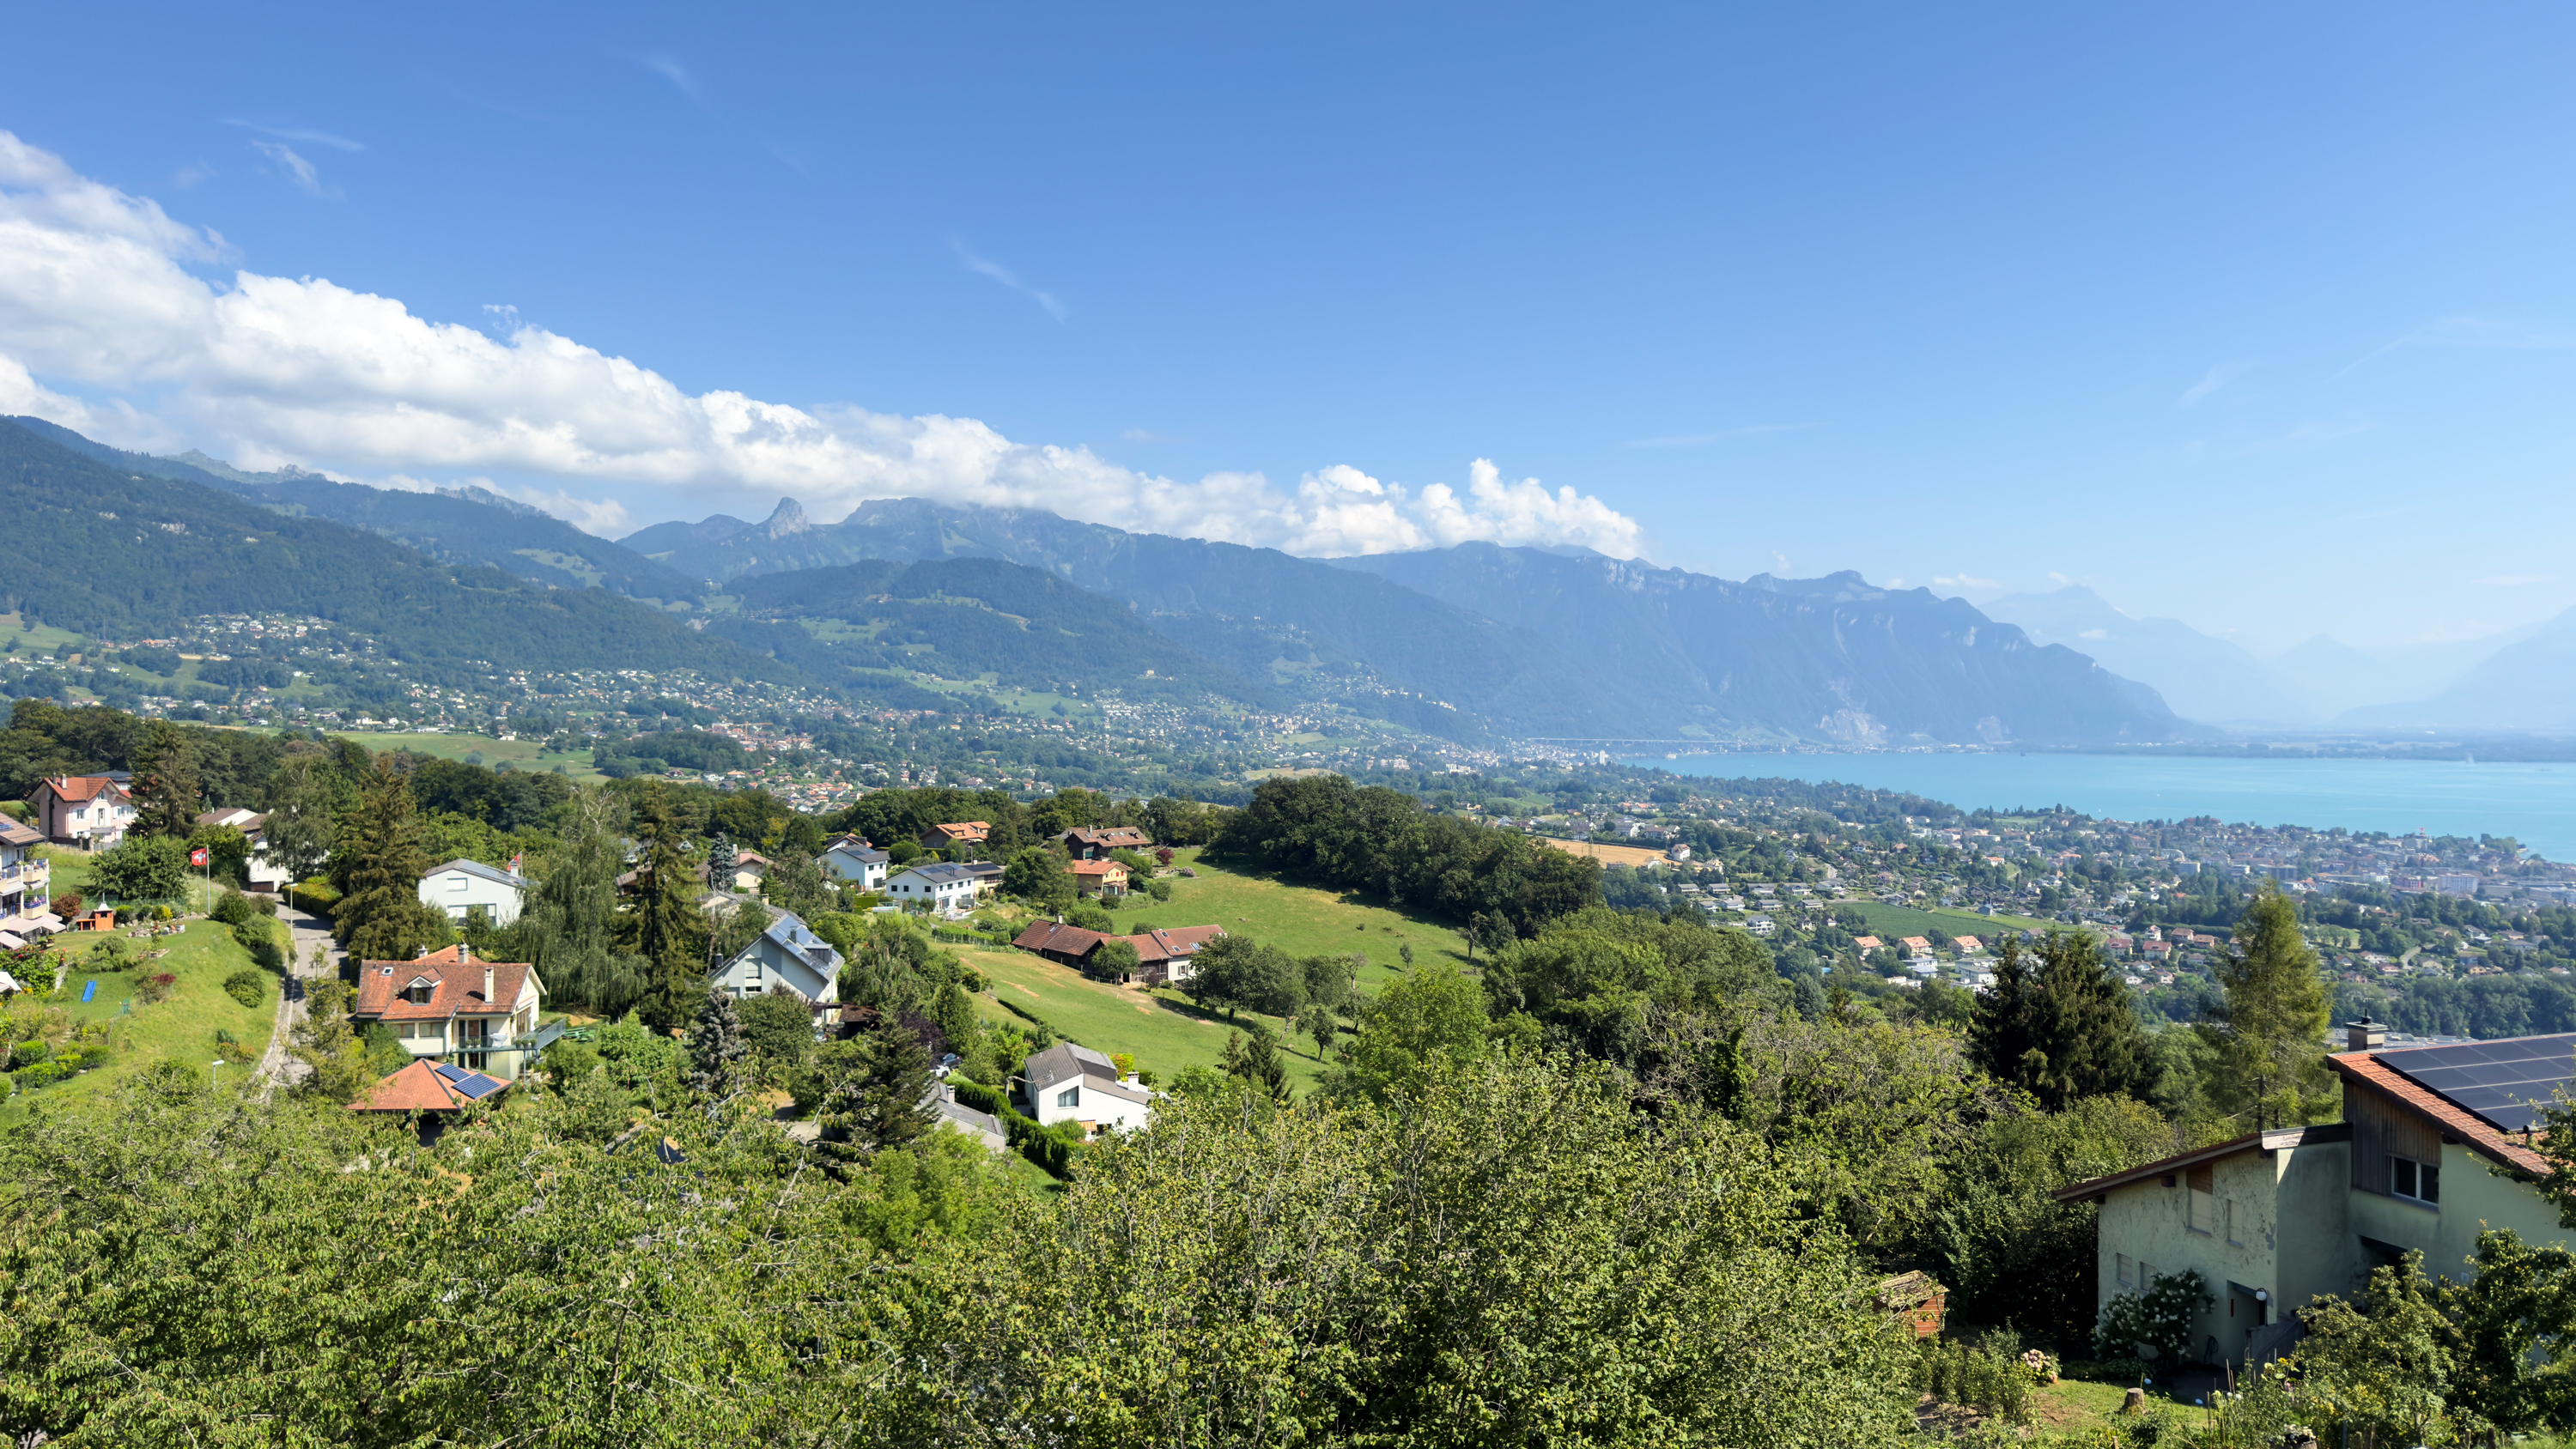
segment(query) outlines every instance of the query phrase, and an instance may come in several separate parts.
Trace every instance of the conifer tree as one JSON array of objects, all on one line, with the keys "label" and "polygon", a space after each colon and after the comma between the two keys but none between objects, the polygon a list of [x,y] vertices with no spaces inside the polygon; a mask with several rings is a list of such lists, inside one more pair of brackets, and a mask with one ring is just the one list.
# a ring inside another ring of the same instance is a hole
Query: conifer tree
[{"label": "conifer tree", "polygon": [[708,964],[703,958],[708,934],[694,899],[694,876],[685,853],[685,838],[658,785],[647,794],[638,818],[638,831],[646,850],[639,901],[627,921],[627,940],[633,952],[648,964],[652,983],[641,1012],[648,1024],[663,1028],[679,1025],[693,1014],[704,994]]},{"label": "conifer tree", "polygon": [[2218,1061],[2207,1091],[2220,1110],[2259,1129],[2314,1120],[2335,1107],[2336,1081],[2325,1061],[2330,1002],[2314,952],[2300,934],[2296,902],[2268,885],[2237,922],[2229,958],[2217,971],[2226,1000],[2216,1019],[2198,1027],[2217,1050]]},{"label": "conifer tree", "polygon": [[2025,952],[2018,941],[2006,938],[1993,987],[1977,999],[1969,1029],[1970,1056],[1989,1075],[2027,1090],[2051,1112],[2082,1096],[2142,1096],[2149,1078],[2151,1047],[2130,1003],[2125,986],[2102,963],[2089,936],[2052,932],[2035,952]]},{"label": "conifer tree", "polygon": [[193,751],[179,728],[164,719],[147,721],[143,736],[135,751],[130,795],[136,812],[132,833],[138,836],[169,836],[184,839],[190,835],[200,809],[198,780]]},{"label": "conifer tree", "polygon": [[917,1032],[889,1014],[854,1042],[856,1052],[835,1051],[832,1055],[844,1063],[824,1102],[824,1125],[837,1140],[835,1147],[843,1157],[862,1156],[912,1143],[930,1130],[935,1119],[925,1100],[930,1092],[935,1064]]},{"label": "conifer tree", "polygon": [[1267,1030],[1257,1029],[1247,1035],[1240,1033],[1230,1034],[1219,1064],[1225,1073],[1264,1093],[1277,1102],[1286,1103],[1290,1098],[1285,1066]]},{"label": "conifer tree", "polygon": [[391,754],[377,757],[361,783],[359,799],[342,823],[333,874],[343,897],[333,911],[336,933],[350,961],[410,959],[424,950],[445,944],[450,932],[445,914],[419,900],[419,881],[430,865],[422,850],[423,833],[407,778],[396,769]]},{"label": "conifer tree", "polygon": [[734,1095],[742,1087],[749,1047],[732,995],[721,988],[708,988],[686,1041],[690,1069],[689,1084],[692,1090],[713,1103]]}]

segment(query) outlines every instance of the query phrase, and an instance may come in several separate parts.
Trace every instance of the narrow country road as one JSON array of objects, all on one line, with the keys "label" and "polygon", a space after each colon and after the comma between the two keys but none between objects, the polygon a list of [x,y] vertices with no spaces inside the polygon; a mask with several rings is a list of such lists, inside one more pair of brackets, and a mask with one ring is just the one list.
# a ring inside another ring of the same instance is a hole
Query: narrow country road
[{"label": "narrow country road", "polygon": [[[292,1030],[306,1019],[306,982],[329,978],[336,969],[337,960],[328,923],[281,903],[278,918],[289,926],[292,941],[287,979],[277,1007],[275,1027],[268,1047],[253,1076],[263,1101],[280,1085],[292,1087],[311,1071],[308,1065],[288,1054]],[[316,946],[322,947],[323,964],[315,965],[311,959]]]}]

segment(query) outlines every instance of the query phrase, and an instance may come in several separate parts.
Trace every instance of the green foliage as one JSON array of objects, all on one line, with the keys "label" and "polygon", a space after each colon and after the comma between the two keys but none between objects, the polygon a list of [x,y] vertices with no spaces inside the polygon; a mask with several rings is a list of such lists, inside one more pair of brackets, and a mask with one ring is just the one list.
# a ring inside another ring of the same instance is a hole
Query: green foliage
[{"label": "green foliage", "polygon": [[2101,962],[2090,936],[2052,931],[2033,957],[2014,938],[2005,938],[1992,987],[1976,1001],[1969,1034],[1970,1058],[1990,1076],[2031,1093],[2044,1107],[2054,1111],[2083,1096],[2139,1096],[2146,1088],[2150,1051],[2124,986]]},{"label": "green foliage", "polygon": [[1292,1018],[1306,1002],[1306,973],[1301,963],[1278,948],[1239,934],[1228,934],[1208,941],[1192,956],[1193,973],[1182,987],[1194,1000],[1207,1005]]},{"label": "green foliage", "polygon": [[[929,1440],[995,1443],[1055,1407],[1079,1401],[1088,1443],[1720,1444],[1755,1449],[1885,1443],[1910,1431],[1905,1355],[1868,1302],[1869,1273],[1832,1232],[1797,1220],[1786,1184],[1758,1142],[1705,1117],[1650,1124],[1600,1072],[1561,1063],[1491,1064],[1450,1073],[1398,1113],[1277,1110],[1239,1096],[1190,1094],[1166,1105],[1153,1129],[1090,1151],[1074,1174],[1061,1210],[954,1266],[925,1292],[898,1351],[921,1371],[887,1378],[888,1412]],[[1104,1322],[1058,1311],[1075,1304],[1119,1305]]]},{"label": "green foliage", "polygon": [[2337,1099],[2336,1079],[2324,1060],[2330,1002],[2313,952],[2300,932],[2295,901],[2268,886],[2238,921],[2230,957],[2217,970],[2227,1001],[2219,1020],[2200,1029],[2217,1049],[2217,1061],[2206,1086],[2219,1112],[2258,1128],[2316,1120],[2330,1111]]},{"label": "green foliage", "polygon": [[226,889],[209,912],[210,918],[229,927],[239,927],[250,923],[256,914],[246,897],[236,890]]},{"label": "green foliage", "polygon": [[1230,1034],[1220,1062],[1220,1071],[1274,1101],[1284,1104],[1291,1099],[1285,1064],[1280,1058],[1275,1041],[1267,1030],[1256,1026],[1249,1034],[1239,1033]]},{"label": "green foliage", "polygon": [[1482,988],[1463,971],[1435,965],[1390,982],[1376,998],[1359,1003],[1353,1035],[1340,1049],[1337,1067],[1325,1075],[1324,1090],[1337,1101],[1381,1103],[1418,1094],[1428,1081],[1481,1061],[1487,1050],[1487,1019]]},{"label": "green foliage", "polygon": [[686,841],[664,791],[657,783],[646,791],[637,815],[637,830],[644,852],[636,904],[620,921],[622,942],[630,953],[647,963],[650,983],[639,1006],[646,1021],[658,1026],[675,1026],[691,1017],[703,1001],[706,928],[695,902],[695,883],[686,853]]},{"label": "green foliage", "polygon": [[688,1087],[697,1095],[718,1103],[749,1087],[750,1050],[731,994],[720,988],[706,988],[703,993],[700,1007],[687,1035]]},{"label": "green foliage", "polygon": [[244,1006],[255,1009],[262,1005],[266,999],[267,978],[261,971],[250,968],[242,968],[228,975],[222,983],[222,990]]},{"label": "green foliage", "polygon": [[935,1064],[918,1035],[890,1016],[856,1037],[832,1043],[823,1049],[821,1069],[827,1084],[821,1101],[826,1145],[844,1163],[888,1149],[905,1147],[930,1130],[935,1118],[922,1102],[931,1085]]},{"label": "green foliage", "polygon": [[2543,1430],[2563,1435],[2576,1428],[2576,1374],[2569,1373],[2576,1345],[2576,1256],[2563,1247],[2525,1245],[2512,1230],[2487,1230],[2478,1239],[2473,1277],[2466,1286],[2446,1285],[2442,1304],[2451,1320],[2452,1373],[2445,1395],[2456,1413],[2468,1415],[2507,1435]]},{"label": "green foliage", "polygon": [[341,846],[332,859],[332,883],[344,893],[334,908],[334,931],[350,961],[412,959],[422,950],[444,945],[450,934],[445,914],[419,901],[417,883],[430,864],[421,848],[422,832],[408,784],[390,757],[379,756],[360,782],[357,803],[344,815],[339,831]]},{"label": "green foliage", "polygon": [[1266,868],[1342,889],[1359,890],[1460,920],[1485,912],[1507,919],[1520,934],[1601,901],[1597,863],[1538,845],[1526,836],[1427,812],[1412,797],[1380,787],[1360,788],[1339,774],[1265,780],[1256,788],[1250,805],[1231,816],[1206,853],[1209,859]]},{"label": "green foliage", "polygon": [[813,1014],[802,999],[786,992],[750,996],[735,1004],[743,1039],[754,1069],[763,1080],[775,1083],[784,1082],[807,1067],[816,1051]]},{"label": "green foliage", "polygon": [[2191,1362],[2199,1356],[2189,1340],[2194,1319],[2213,1301],[2206,1280],[2194,1269],[2179,1274],[2155,1274],[2143,1293],[2126,1292],[2115,1295],[2100,1310],[2095,1333],[2096,1350],[2107,1358],[2133,1357],[2142,1346],[2153,1349],[2160,1364],[2168,1365]]},{"label": "green foliage", "polygon": [[565,803],[559,842],[537,862],[539,881],[522,921],[531,944],[530,957],[554,993],[611,1020],[633,1010],[641,1001],[650,979],[650,963],[621,944],[616,886],[625,813],[622,804],[605,790],[586,790]]},{"label": "green foliage", "polygon": [[[1545,1027],[1549,1041],[1634,1069],[1645,1064],[1651,1022],[1661,1013],[1712,1012],[1759,1004],[1781,990],[1768,955],[1754,938],[1732,930],[1713,930],[1686,916],[1671,919],[1595,907],[1550,923],[1538,936],[1494,947],[1483,974],[1490,1010],[1497,1018],[1523,1012]],[[1485,940],[1505,934],[1488,921]]]},{"label": "green foliage", "polygon": [[1083,900],[1070,903],[1062,912],[1065,924],[1106,934],[1114,930],[1113,920],[1109,912],[1095,901]]},{"label": "green foliage", "polygon": [[1097,945],[1084,959],[1083,966],[1085,974],[1101,980],[1120,981],[1128,979],[1142,965],[1136,946],[1124,938],[1112,937]]},{"label": "green foliage", "polygon": [[2449,1325],[2440,1309],[2438,1287],[2422,1273],[2422,1254],[2409,1251],[2397,1267],[2382,1265],[2372,1271],[2364,1303],[2358,1306],[2332,1295],[2299,1312],[2307,1332],[2297,1354],[2308,1385],[2306,1404],[2320,1426],[2348,1427],[2392,1443],[2425,1444],[2430,1427],[2443,1416],[2454,1358]]},{"label": "green foliage", "polygon": [[189,874],[185,841],[167,836],[132,838],[93,857],[91,864],[91,894],[99,900],[121,902],[173,900],[185,895]]},{"label": "green foliage", "polygon": [[2022,1359],[2019,1344],[2003,1334],[1993,1342],[1970,1342],[1937,1336],[1916,1340],[1912,1380],[1917,1393],[1928,1394],[1935,1402],[1969,1407],[1986,1416],[2017,1425],[2030,1424],[2038,1379]]}]

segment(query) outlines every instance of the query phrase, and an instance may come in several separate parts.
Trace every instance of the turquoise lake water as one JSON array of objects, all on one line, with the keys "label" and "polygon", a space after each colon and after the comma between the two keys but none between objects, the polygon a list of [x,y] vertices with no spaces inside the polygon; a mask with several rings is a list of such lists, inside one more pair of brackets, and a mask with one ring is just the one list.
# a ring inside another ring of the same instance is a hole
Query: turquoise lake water
[{"label": "turquoise lake water", "polygon": [[2552,860],[2576,860],[2576,763],[2468,763],[2353,759],[2287,760],[2126,756],[1890,753],[1845,755],[1741,754],[1630,758],[1634,765],[1720,779],[1777,777],[1907,791],[1967,809],[2066,806],[2091,815],[2135,821],[2213,815],[2227,822],[2460,835],[2508,835]]}]

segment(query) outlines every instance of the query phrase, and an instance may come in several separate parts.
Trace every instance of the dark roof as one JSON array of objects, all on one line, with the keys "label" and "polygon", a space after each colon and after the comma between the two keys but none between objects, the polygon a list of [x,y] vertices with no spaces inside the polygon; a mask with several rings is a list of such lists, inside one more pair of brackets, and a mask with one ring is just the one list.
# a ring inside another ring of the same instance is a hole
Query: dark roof
[{"label": "dark roof", "polygon": [[2394,1053],[2350,1052],[2327,1056],[2327,1064],[2351,1082],[2360,1082],[2381,1092],[2492,1161],[2538,1175],[2548,1174],[2548,1163],[2523,1142],[2432,1089],[2411,1080],[2383,1058],[2406,1055],[2406,1048]]},{"label": "dark roof", "polygon": [[978,878],[978,874],[961,865],[952,863],[915,864],[899,874],[914,874],[936,883],[943,883]]},{"label": "dark roof", "polygon": [[1107,937],[1102,933],[1049,920],[1032,922],[1013,942],[1014,946],[1028,950],[1078,956],[1086,954]]},{"label": "dark roof", "polygon": [[496,1095],[511,1086],[511,1081],[421,1058],[382,1079],[360,1099],[348,1105],[351,1111],[373,1112],[450,1111]]},{"label": "dark roof", "polygon": [[1026,1059],[1023,1072],[1032,1092],[1041,1091],[1077,1077],[1084,1077],[1115,1085],[1121,1079],[1115,1065],[1102,1053],[1068,1042],[1059,1043]]},{"label": "dark roof", "polygon": [[453,859],[423,873],[421,879],[425,880],[453,871],[464,873],[489,882],[524,891],[528,884],[525,878],[477,861],[466,859]]},{"label": "dark roof", "polygon": [[2349,1122],[2262,1131],[2154,1161],[2119,1173],[2071,1184],[2053,1193],[2060,1202],[2073,1202],[2096,1199],[2113,1190],[2247,1152],[2280,1150],[2312,1143],[2346,1140],[2352,1135]]}]

